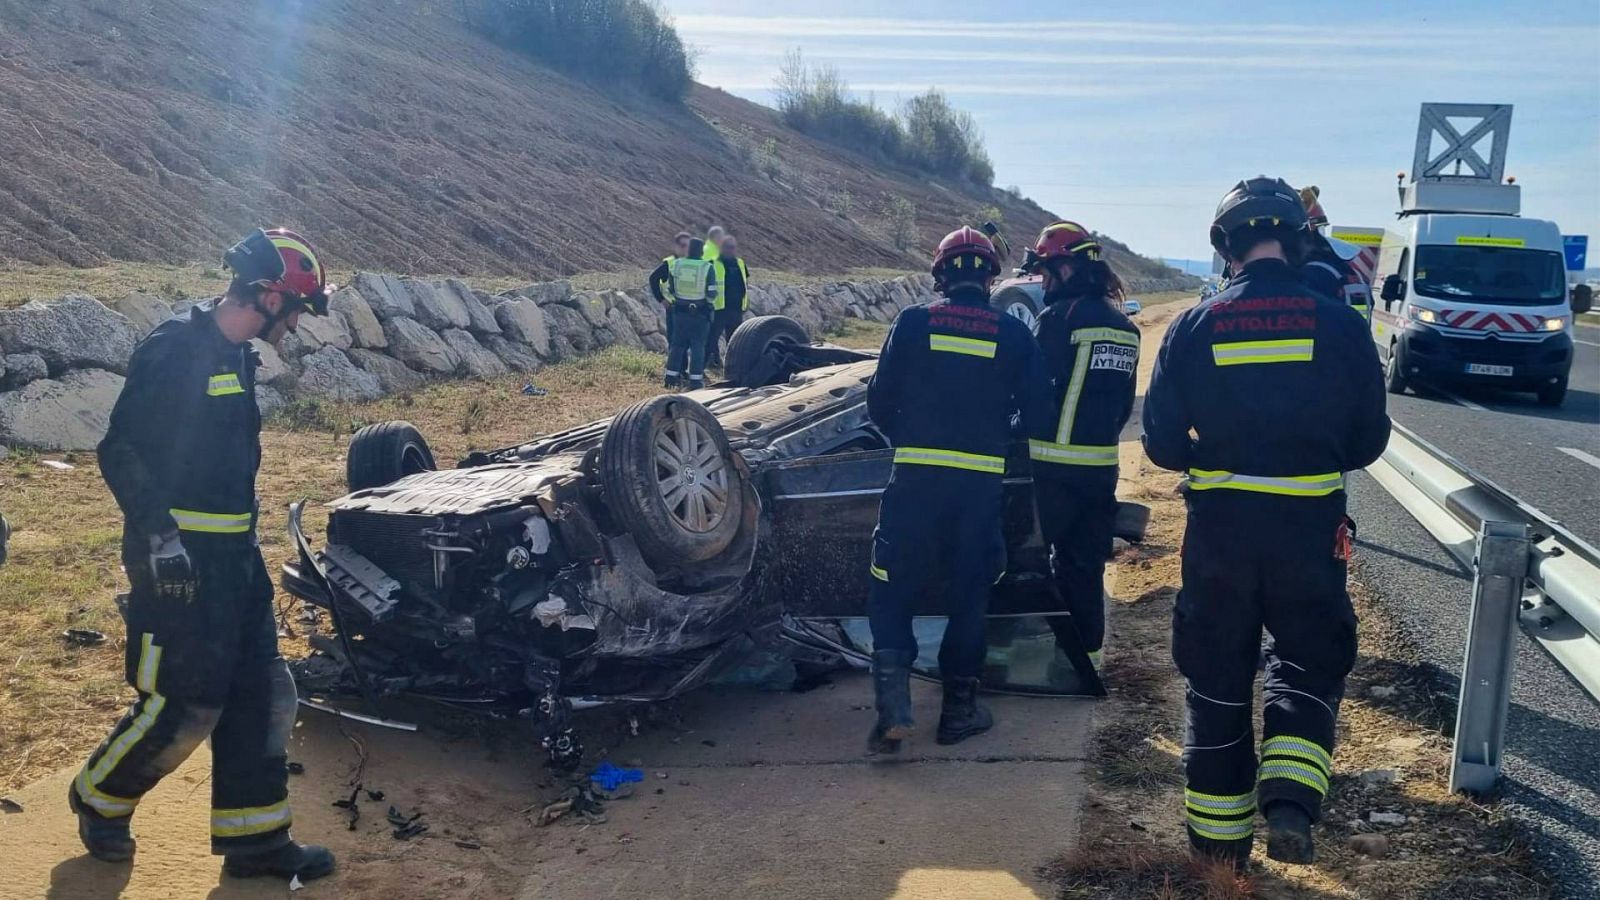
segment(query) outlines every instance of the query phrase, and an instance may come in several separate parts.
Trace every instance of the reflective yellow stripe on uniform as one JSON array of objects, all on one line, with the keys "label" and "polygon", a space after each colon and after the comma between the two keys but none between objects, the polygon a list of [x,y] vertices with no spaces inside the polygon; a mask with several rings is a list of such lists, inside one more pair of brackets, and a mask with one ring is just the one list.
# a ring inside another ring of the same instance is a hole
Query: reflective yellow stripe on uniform
[{"label": "reflective yellow stripe on uniform", "polygon": [[1262,763],[1259,770],[1259,781],[1264,782],[1271,779],[1284,779],[1296,782],[1311,788],[1321,795],[1326,795],[1329,785],[1328,776],[1312,764],[1293,760],[1273,759]]},{"label": "reflective yellow stripe on uniform", "polygon": [[180,530],[187,531],[226,534],[249,532],[253,513],[248,512],[236,514],[203,512],[173,508],[168,511]]},{"label": "reflective yellow stripe on uniform", "polygon": [[869,571],[873,578],[886,583],[889,582],[889,576],[887,570],[875,564],[870,564]]},{"label": "reflective yellow stripe on uniform", "polygon": [[1108,466],[1118,464],[1118,447],[1114,445],[1082,445],[1066,444],[1030,439],[1029,444],[1030,456],[1033,460],[1071,465]]},{"label": "reflective yellow stripe on uniform", "polygon": [[1214,344],[1212,348],[1214,361],[1216,366],[1295,362],[1309,362],[1313,360],[1314,340],[1310,338],[1235,342]]},{"label": "reflective yellow stripe on uniform", "polygon": [[1256,807],[1256,797],[1253,792],[1239,795],[1214,795],[1185,789],[1185,802],[1187,822],[1190,829],[1200,836],[1213,840],[1226,841],[1243,840],[1252,836],[1254,829],[1253,818]]},{"label": "reflective yellow stripe on uniform", "polygon": [[225,373],[211,376],[209,380],[207,392],[208,396],[223,396],[245,393],[237,373]]},{"label": "reflective yellow stripe on uniform", "polygon": [[1314,741],[1287,735],[1276,735],[1263,740],[1262,753],[1264,757],[1279,756],[1297,757],[1317,764],[1325,772],[1331,771],[1331,756],[1329,752]]},{"label": "reflective yellow stripe on uniform", "polygon": [[1251,476],[1219,470],[1189,469],[1188,474],[1189,490],[1229,489],[1282,495],[1311,497],[1328,495],[1343,489],[1344,485],[1342,473],[1296,476]]},{"label": "reflective yellow stripe on uniform", "polygon": [[137,703],[138,711],[127,728],[112,741],[98,761],[85,766],[73,782],[80,801],[104,816],[118,818],[131,815],[139,799],[116,797],[101,791],[99,787],[123,759],[144,737],[155,724],[166,704],[166,697],[156,692],[156,680],[162,649],[153,643],[153,634],[143,633],[141,639],[141,653],[135,669],[135,687],[144,694]]},{"label": "reflective yellow stripe on uniform", "polygon": [[1063,398],[1063,402],[1057,430],[1055,446],[1070,447],[1071,432],[1075,423],[1076,411],[1093,356],[1093,344],[1097,342],[1109,342],[1138,348],[1139,339],[1136,333],[1114,328],[1100,327],[1079,329],[1071,333],[1070,342],[1074,345],[1088,345],[1087,349],[1081,348],[1075,350],[1075,359],[1073,371]]},{"label": "reflective yellow stripe on uniform", "polygon": [[288,827],[292,824],[292,813],[287,800],[267,806],[235,809],[213,809],[211,816],[211,833],[213,837],[239,837],[257,835]]},{"label": "reflective yellow stripe on uniform", "polygon": [[934,448],[902,447],[895,450],[894,463],[939,466],[998,474],[1004,474],[1005,462],[1003,457],[982,455]]},{"label": "reflective yellow stripe on uniform", "polygon": [[991,359],[995,357],[997,346],[996,342],[950,335],[931,333],[929,337],[930,349],[934,351],[949,352]]}]

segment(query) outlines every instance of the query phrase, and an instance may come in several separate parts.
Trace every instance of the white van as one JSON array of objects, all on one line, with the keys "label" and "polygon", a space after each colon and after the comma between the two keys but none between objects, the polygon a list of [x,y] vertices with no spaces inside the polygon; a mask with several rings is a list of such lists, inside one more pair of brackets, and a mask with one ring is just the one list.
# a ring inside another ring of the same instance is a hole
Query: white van
[{"label": "white van", "polygon": [[1540,404],[1557,407],[1564,400],[1574,353],[1561,235],[1556,223],[1518,216],[1520,190],[1516,185],[1410,184],[1399,221],[1384,232],[1377,268],[1379,295],[1371,314],[1371,331],[1385,365],[1387,390],[1398,395],[1412,382],[1489,384],[1536,393]]}]

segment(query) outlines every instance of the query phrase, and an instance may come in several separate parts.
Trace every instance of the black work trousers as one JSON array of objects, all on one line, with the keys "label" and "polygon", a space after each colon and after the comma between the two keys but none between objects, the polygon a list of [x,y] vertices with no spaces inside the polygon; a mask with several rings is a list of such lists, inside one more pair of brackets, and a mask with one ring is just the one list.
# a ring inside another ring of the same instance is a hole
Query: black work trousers
[{"label": "black work trousers", "polygon": [[210,737],[213,757],[211,831],[214,854],[266,852],[288,842],[292,816],[287,799],[287,744],[295,718],[297,692],[279,651],[272,603],[273,587],[258,550],[242,535],[214,536],[185,532],[183,538],[199,577],[195,594],[188,602],[164,596],[154,588],[143,536],[125,538],[123,557],[132,587],[127,613],[126,675],[139,697],[103,743],[95,750],[73,783],[80,803],[90,814],[110,819],[131,817],[141,798]]},{"label": "black work trousers", "polygon": [[1034,462],[1034,488],[1042,536],[1050,547],[1052,576],[1071,619],[1051,617],[1053,628],[1074,627],[1085,650],[1097,664],[1105,633],[1104,571],[1111,556],[1117,503],[1115,493],[1118,477],[1118,466],[1071,466],[1042,462]]},{"label": "black work trousers", "polygon": [[735,308],[724,308],[715,312],[707,345],[707,366],[721,368],[722,362],[721,342],[725,340],[731,343],[732,335],[742,322],[744,314],[742,310]]},{"label": "black work trousers", "polygon": [[677,300],[670,309],[669,314],[671,336],[665,371],[666,378],[680,382],[686,379],[691,388],[703,387],[707,340],[711,326],[711,309],[708,303]]},{"label": "black work trousers", "polygon": [[[939,670],[943,678],[979,677],[986,650],[985,617],[993,585],[1005,569],[1006,557],[1002,518],[1002,477],[998,474],[927,465],[896,464],[880,504],[879,522],[874,534],[868,614],[875,650],[902,650],[914,661],[918,650],[911,623],[918,607],[949,617],[939,656]],[[943,586],[943,597],[927,598],[937,585]]]},{"label": "black work trousers", "polygon": [[[1187,682],[1185,754],[1187,828],[1192,844],[1204,853],[1225,858],[1246,858],[1253,842],[1255,810],[1281,801],[1297,804],[1315,821],[1329,787],[1337,713],[1356,653],[1356,620],[1346,588],[1349,530],[1343,492],[1317,499],[1227,490],[1191,492],[1182,560],[1184,581],[1174,611],[1172,643],[1175,663]],[[1253,731],[1253,683],[1263,654],[1265,658],[1263,729],[1259,765]]]}]

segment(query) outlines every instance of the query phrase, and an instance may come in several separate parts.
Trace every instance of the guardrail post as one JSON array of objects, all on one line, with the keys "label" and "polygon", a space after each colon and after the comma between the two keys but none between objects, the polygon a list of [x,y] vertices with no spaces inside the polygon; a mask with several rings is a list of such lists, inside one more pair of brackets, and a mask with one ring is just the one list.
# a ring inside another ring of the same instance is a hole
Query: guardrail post
[{"label": "guardrail post", "polygon": [[1451,791],[1488,792],[1496,785],[1500,771],[1515,653],[1514,637],[1530,561],[1530,531],[1526,524],[1484,521],[1478,533],[1473,597],[1461,680],[1450,781]]}]

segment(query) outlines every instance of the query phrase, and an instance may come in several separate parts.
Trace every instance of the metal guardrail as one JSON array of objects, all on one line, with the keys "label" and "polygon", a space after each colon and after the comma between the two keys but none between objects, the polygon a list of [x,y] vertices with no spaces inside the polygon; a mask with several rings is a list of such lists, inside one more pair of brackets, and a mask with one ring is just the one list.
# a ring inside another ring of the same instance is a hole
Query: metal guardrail
[{"label": "metal guardrail", "polygon": [[1511,674],[1513,621],[1517,622],[1590,695],[1600,701],[1600,552],[1558,523],[1399,424],[1395,427],[1384,456],[1367,471],[1474,575],[1474,597],[1463,669],[1456,735],[1457,749],[1451,780],[1453,789],[1486,791],[1497,779]]}]

